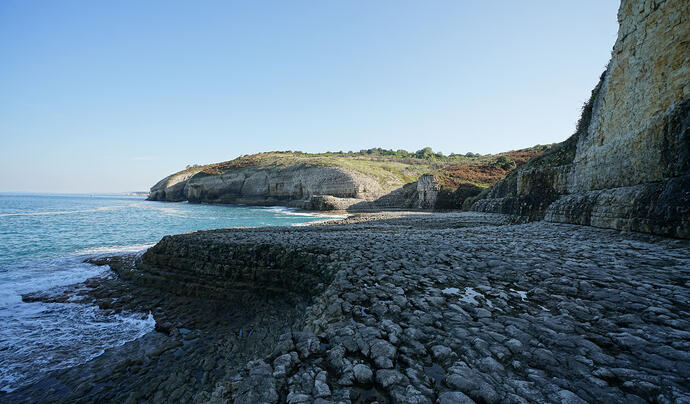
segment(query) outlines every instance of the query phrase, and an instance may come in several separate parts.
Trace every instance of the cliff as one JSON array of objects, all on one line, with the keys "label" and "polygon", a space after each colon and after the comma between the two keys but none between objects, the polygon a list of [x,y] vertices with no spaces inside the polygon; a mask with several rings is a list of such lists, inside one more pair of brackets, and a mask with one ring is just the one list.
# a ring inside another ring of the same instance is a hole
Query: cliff
[{"label": "cliff", "polygon": [[391,151],[372,149],[358,153],[335,153],[309,154],[297,152],[271,152],[242,157],[228,162],[192,167],[169,176],[155,184],[150,191],[148,200],[165,201],[179,201],[257,205],[281,205],[306,209],[329,210],[411,209],[456,208],[462,205],[457,192],[458,188],[475,190],[474,194],[493,184],[516,167],[550,147],[539,146],[533,148],[488,156],[470,155],[458,155],[444,156],[425,149],[413,154],[403,151]]},{"label": "cliff", "polygon": [[[359,170],[339,164],[330,164],[317,158],[297,157],[293,153],[277,154],[266,153],[206,167],[197,167],[174,174],[159,182],[151,188],[149,200],[181,201],[257,205],[282,205],[300,208],[324,210],[346,209],[356,204],[363,208],[397,189],[402,189],[405,184],[404,179],[384,170],[378,170],[374,166]],[[399,191],[400,197],[395,202],[396,206],[405,207],[415,204],[413,192],[403,193]],[[409,170],[411,175],[418,175],[413,166]]]},{"label": "cliff", "polygon": [[682,0],[648,1],[623,0],[618,13],[619,31],[610,62],[583,111],[575,135],[512,173],[493,187],[465,203],[465,207],[476,211],[510,213],[523,220],[544,220],[652,233],[690,239],[690,54],[690,3]]}]

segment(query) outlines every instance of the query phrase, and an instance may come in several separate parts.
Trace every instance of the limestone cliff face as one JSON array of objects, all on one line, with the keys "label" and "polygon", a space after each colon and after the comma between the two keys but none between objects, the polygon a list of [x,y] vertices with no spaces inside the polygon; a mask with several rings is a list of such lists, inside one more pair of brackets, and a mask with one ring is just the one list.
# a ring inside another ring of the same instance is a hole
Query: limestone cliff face
[{"label": "limestone cliff face", "polygon": [[687,155],[684,162],[676,158],[683,147],[687,147],[677,133],[669,133],[669,124],[669,119],[683,108],[680,104],[690,96],[690,2],[679,0],[634,1],[624,0],[619,11],[620,29],[601,91],[595,102],[589,129],[578,141],[577,150],[568,183],[569,193],[634,185],[662,180],[680,175],[684,165],[687,174]]},{"label": "limestone cliff face", "polygon": [[427,175],[420,176],[416,184],[416,208],[425,209],[429,209],[435,206],[440,188],[433,175]]},{"label": "limestone cliff face", "polygon": [[382,208],[434,208],[435,196],[432,176],[423,176],[423,182],[404,185],[400,182],[389,182],[383,185],[374,178],[352,171],[337,167],[312,167],[301,165],[294,165],[280,168],[256,168],[252,167],[231,169],[221,174],[207,174],[202,171],[178,173],[165,178],[151,188],[149,200],[170,201],[179,201],[257,205],[281,205],[306,209],[325,210],[364,210]]},{"label": "limestone cliff face", "polygon": [[198,173],[201,170],[188,170],[173,174],[163,179],[154,185],[150,190],[148,200],[168,201],[171,202],[183,201],[187,199],[188,181],[191,177]]},{"label": "limestone cliff face", "polygon": [[573,223],[690,238],[690,2],[683,0],[623,0],[618,13],[620,28],[609,65],[585,109],[576,134],[550,154],[527,164],[483,195],[472,206],[472,210],[511,213],[526,219]]},{"label": "limestone cliff face", "polygon": [[308,207],[309,202],[314,195],[329,195],[339,198],[347,198],[361,200],[372,200],[386,193],[379,183],[370,178],[338,168],[322,167],[307,167],[294,166],[283,169],[247,169],[233,170],[220,175],[197,175],[189,181],[187,197],[190,202],[204,202],[260,204],[288,202],[299,207]]}]

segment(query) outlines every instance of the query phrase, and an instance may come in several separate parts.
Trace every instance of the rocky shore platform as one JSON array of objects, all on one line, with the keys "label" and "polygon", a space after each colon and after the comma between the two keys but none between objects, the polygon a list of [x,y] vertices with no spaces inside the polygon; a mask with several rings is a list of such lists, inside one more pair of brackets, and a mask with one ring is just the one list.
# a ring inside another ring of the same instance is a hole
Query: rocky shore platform
[{"label": "rocky shore platform", "polygon": [[58,301],[75,300],[115,312],[126,310],[154,313],[158,330],[74,368],[54,372],[40,382],[0,397],[1,402],[115,402],[360,403],[475,403],[690,402],[690,242],[647,235],[573,225],[539,222],[509,226],[504,216],[473,214],[395,214],[351,217],[339,223],[305,227],[214,230],[166,237],[142,255],[95,259],[113,269],[111,276],[93,279],[60,292],[26,295],[25,300]]}]

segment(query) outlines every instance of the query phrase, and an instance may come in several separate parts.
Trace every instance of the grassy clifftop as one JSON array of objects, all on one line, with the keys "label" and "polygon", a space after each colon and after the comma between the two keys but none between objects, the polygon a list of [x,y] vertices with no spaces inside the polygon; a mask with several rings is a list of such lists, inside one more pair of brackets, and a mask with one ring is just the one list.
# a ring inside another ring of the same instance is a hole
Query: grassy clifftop
[{"label": "grassy clifftop", "polygon": [[404,184],[416,181],[422,174],[432,174],[442,188],[452,190],[464,185],[468,185],[483,188],[493,185],[517,167],[534,157],[550,149],[551,145],[539,146],[492,155],[481,155],[470,153],[463,155],[434,153],[431,148],[426,148],[413,153],[402,150],[371,149],[354,152],[305,153],[297,151],[275,151],[242,156],[230,161],[199,166],[191,166],[177,174],[201,172],[208,175],[216,175],[240,168],[283,168],[293,166],[320,167],[337,167],[360,173],[376,179],[383,186],[398,183]]}]

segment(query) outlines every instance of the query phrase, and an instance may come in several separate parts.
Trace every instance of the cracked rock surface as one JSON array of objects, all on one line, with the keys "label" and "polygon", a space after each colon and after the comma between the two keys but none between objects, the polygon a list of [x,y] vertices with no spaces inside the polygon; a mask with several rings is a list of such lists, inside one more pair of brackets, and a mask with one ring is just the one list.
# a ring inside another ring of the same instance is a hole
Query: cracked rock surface
[{"label": "cracked rock surface", "polygon": [[[389,403],[608,402],[690,402],[690,244],[685,241],[578,226],[540,222],[520,225],[464,227],[450,219],[446,228],[421,216],[334,226],[217,230],[167,237],[141,257],[137,267],[119,271],[121,282],[161,290],[190,300],[209,292],[218,299],[229,285],[243,285],[277,294],[295,291],[306,298],[294,300],[295,320],[279,325],[266,323],[265,348],[239,358],[232,350],[212,349],[196,358],[212,358],[202,382],[186,379],[165,387],[183,389],[188,401],[249,403],[264,402],[312,403],[367,402]],[[229,329],[221,322],[217,326],[195,325],[206,345],[216,341]],[[152,388],[137,399],[152,401],[171,397]],[[168,343],[182,337],[174,332],[161,338]],[[178,321],[171,310],[166,321]],[[151,375],[162,370],[149,364]],[[164,362],[175,368],[175,360]]]}]

